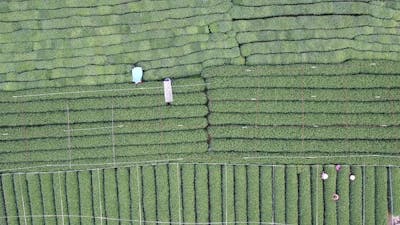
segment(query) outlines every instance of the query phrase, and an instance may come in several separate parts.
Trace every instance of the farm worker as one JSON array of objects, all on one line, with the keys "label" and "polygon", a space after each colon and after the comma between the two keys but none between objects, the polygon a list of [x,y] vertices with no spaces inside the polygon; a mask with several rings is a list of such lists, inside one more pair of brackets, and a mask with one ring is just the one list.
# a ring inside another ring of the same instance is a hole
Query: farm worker
[{"label": "farm worker", "polygon": [[163,82],[164,88],[164,93],[165,101],[167,105],[171,105],[171,104],[173,101],[172,84],[172,82],[170,78],[166,78]]},{"label": "farm worker", "polygon": [[341,165],[336,165],[335,169],[337,170],[335,171],[339,171],[341,169]]},{"label": "farm worker", "polygon": [[354,181],[356,177],[355,176],[354,174],[351,174],[349,177],[350,180],[353,181]]},{"label": "farm worker", "polygon": [[339,196],[338,194],[334,193],[332,197],[332,198],[334,201],[338,201],[340,197]]},{"label": "farm worker", "polygon": [[321,179],[324,180],[328,179],[328,174],[327,173],[323,171],[321,175]]},{"label": "farm worker", "polygon": [[142,82],[143,72],[142,68],[140,67],[135,67],[133,64],[132,71],[132,81],[133,83],[138,84]]}]

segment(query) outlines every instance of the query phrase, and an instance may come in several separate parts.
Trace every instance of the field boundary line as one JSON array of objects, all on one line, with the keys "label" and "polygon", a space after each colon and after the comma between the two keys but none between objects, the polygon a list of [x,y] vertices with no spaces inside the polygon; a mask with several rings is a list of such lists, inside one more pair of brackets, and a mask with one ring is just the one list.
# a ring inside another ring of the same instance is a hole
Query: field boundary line
[{"label": "field boundary line", "polygon": [[98,168],[97,171],[98,185],[99,191],[98,189],[99,193],[99,201],[100,217],[100,221],[101,225],[103,224],[102,208],[101,193],[100,175],[100,171]]},{"label": "field boundary line", "polygon": [[182,224],[183,220],[182,222],[182,200],[181,196],[182,192],[181,187],[180,170],[180,166],[179,163],[176,163],[177,171],[178,187],[179,203],[179,224]]},{"label": "field boundary line", "polygon": [[[49,96],[58,95],[77,94],[95,93],[102,92],[112,92],[129,91],[146,90],[163,89],[163,86],[156,86],[158,87],[137,88],[117,89],[107,89],[97,90],[81,91],[61,92],[42,93],[38,94],[24,95],[18,95],[12,96],[13,98],[17,98],[36,97]],[[204,86],[211,84],[209,83],[198,83],[200,84],[182,85],[177,85],[173,86],[174,88],[185,87]]]},{"label": "field boundary line", "polygon": [[98,127],[88,128],[72,129],[64,130],[64,132],[68,132],[81,131],[94,130],[105,129],[120,128],[121,128],[125,125],[120,124],[122,125],[114,126],[113,127],[111,126]]},{"label": "field boundary line", "polygon": [[[120,218],[106,217],[87,216],[83,215],[63,215],[68,217],[77,218],[87,218],[102,219],[111,221],[132,222],[138,222],[138,220],[133,220]],[[241,224],[253,224],[274,225],[294,225],[296,224],[276,223],[271,222],[249,221],[232,221],[232,223]],[[181,224],[194,225],[210,225],[214,224],[218,225],[218,224],[222,225],[226,222],[221,221],[222,222],[184,222]],[[146,223],[167,224],[177,224],[180,222],[166,221],[141,221]],[[62,215],[56,215],[58,214],[50,215],[44,214],[42,215],[39,214],[35,215],[26,215],[33,218],[44,217],[46,218],[51,217],[58,217]],[[19,218],[24,216],[7,216],[5,217],[0,217],[1,218]]]},{"label": "field boundary line", "polygon": [[[316,225],[318,225],[318,205],[319,201],[318,203],[319,197],[318,199],[319,195],[319,179],[316,179],[316,190],[317,188],[316,193],[316,216],[315,214]],[[318,175],[319,170],[320,166],[321,165],[317,165],[317,174],[315,175]]]},{"label": "field boundary line", "polygon": [[[10,171],[15,169],[0,170],[0,174],[0,175],[4,176],[18,174],[28,174],[26,175],[35,174],[54,174],[60,172],[70,173],[71,172],[94,171],[98,169],[109,169],[116,168],[114,165],[109,167],[92,168],[82,169],[68,170],[46,171],[17,172],[1,173],[1,172]],[[218,165],[241,166],[250,165],[264,167],[296,167],[299,165],[295,165],[273,164],[246,163],[225,163],[221,162],[215,163],[208,163],[204,162],[202,163],[184,162],[180,162],[181,165]],[[180,161],[184,158],[176,158],[178,159],[155,160],[151,161],[147,161],[123,162],[119,162],[115,164],[118,165],[118,168],[123,168],[132,167],[136,165],[148,166],[155,165],[162,165],[174,163],[174,161]],[[65,167],[69,165],[65,164],[59,164],[61,165],[53,164],[46,164],[48,165],[29,167],[24,167],[16,168],[15,170],[31,169],[38,168],[61,167]],[[341,164],[344,165],[372,167],[389,167],[400,168],[400,165],[393,165],[389,164],[385,165],[373,164],[366,165],[362,164]],[[92,166],[111,165],[114,163],[104,163],[100,164],[72,164],[72,166]],[[317,165],[333,165],[333,163],[329,163],[325,164],[307,164],[308,166]]]},{"label": "field boundary line", "polygon": [[72,165],[72,156],[71,141],[71,137],[70,120],[70,116],[69,107],[67,103],[66,107],[67,119],[67,128],[68,132],[67,133],[68,137],[67,146],[69,154],[69,166],[70,170],[72,168],[71,163]]},{"label": "field boundary line", "polygon": [[228,223],[228,199],[227,201],[228,193],[228,175],[227,168],[228,170],[227,166],[229,165],[225,164],[224,167],[225,169],[224,173],[225,171],[225,224],[227,225]]},{"label": "field boundary line", "polygon": [[[119,162],[115,164],[118,165],[126,165],[118,168],[129,167],[139,164],[158,164],[173,161],[179,161],[184,159],[182,158],[177,158],[175,159],[155,160],[145,161],[123,162]],[[68,172],[92,171],[94,171],[101,168],[89,168],[87,169],[70,170],[48,171],[44,171],[24,172],[4,173],[0,175],[24,174],[34,174],[47,173]],[[16,170],[30,169],[37,168],[59,167],[66,167],[70,164],[46,164],[41,166],[27,167],[22,167],[14,169],[12,169],[0,170],[0,174],[2,172]],[[100,163],[96,164],[72,164],[72,166],[98,166],[111,165],[114,163]],[[112,167],[104,167],[100,169],[103,169],[115,168],[114,166]]]},{"label": "field boundary line", "polygon": [[365,225],[365,191],[366,175],[365,166],[362,167],[363,178],[362,181],[363,179],[362,195],[362,224]]},{"label": "field boundary line", "polygon": [[389,181],[390,195],[390,209],[391,217],[391,221],[393,221],[394,206],[393,201],[393,193],[392,178],[392,173],[391,168],[388,168]]},{"label": "field boundary line", "polygon": [[400,156],[380,155],[373,154],[371,155],[349,155],[331,156],[256,156],[252,157],[252,156],[243,157],[243,159],[255,159],[272,158],[276,158],[289,159],[293,158],[308,159],[330,158],[355,158],[372,157],[391,158],[400,158]]},{"label": "field boundary line", "polygon": [[23,212],[24,224],[27,225],[26,212],[25,207],[25,203],[23,195],[24,195],[23,192],[21,180],[21,176],[23,175],[19,175],[18,178],[20,190],[22,203],[23,208]]},{"label": "field boundary line", "polygon": [[58,173],[59,188],[60,198],[61,215],[62,223],[64,225],[65,223],[64,219],[63,204],[62,198],[63,198],[61,187],[61,182],[60,173]]},{"label": "field boundary line", "polygon": [[136,166],[137,176],[137,185],[139,198],[138,202],[139,210],[139,225],[143,224],[142,223],[142,204],[141,206],[142,197],[140,185],[139,172],[139,165]]},{"label": "field boundary line", "polygon": [[111,111],[111,129],[112,143],[113,159],[113,165],[116,166],[116,160],[115,143],[114,126],[114,103],[112,98]]}]

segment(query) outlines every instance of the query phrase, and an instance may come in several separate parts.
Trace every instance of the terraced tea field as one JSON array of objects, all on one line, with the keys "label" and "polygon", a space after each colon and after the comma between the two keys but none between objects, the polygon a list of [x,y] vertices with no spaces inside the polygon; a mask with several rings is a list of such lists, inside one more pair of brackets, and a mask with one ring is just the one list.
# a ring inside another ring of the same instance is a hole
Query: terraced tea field
[{"label": "terraced tea field", "polygon": [[[400,1],[258,0],[142,0],[136,1],[112,0],[24,1],[0,1],[0,225],[70,225],[223,224],[227,225],[260,224],[393,225],[390,220],[400,215],[400,47]],[[162,81],[171,77],[174,101],[170,107],[165,104]],[[140,66],[144,69],[143,84],[131,84],[131,66]],[[322,170],[329,174],[329,180],[321,181]],[[334,192],[341,196],[337,203],[332,199]],[[355,182],[348,179],[351,173],[356,176]],[[342,165],[340,172],[335,170],[336,163]]]},{"label": "terraced tea field", "polygon": [[[2,174],[1,179],[1,201],[0,220],[2,224],[158,224],[162,223],[175,224],[342,224],[385,224],[391,212],[400,213],[400,196],[398,190],[400,186],[400,169],[396,167],[376,167],[344,166],[338,173],[333,166],[286,166],[171,163],[173,164],[141,165],[111,169],[86,170],[73,172]],[[319,176],[323,170],[330,175],[328,180],[322,181]],[[332,200],[332,193],[340,194],[340,200],[336,202]],[[348,177],[351,172],[356,175],[356,181],[349,181]]]}]

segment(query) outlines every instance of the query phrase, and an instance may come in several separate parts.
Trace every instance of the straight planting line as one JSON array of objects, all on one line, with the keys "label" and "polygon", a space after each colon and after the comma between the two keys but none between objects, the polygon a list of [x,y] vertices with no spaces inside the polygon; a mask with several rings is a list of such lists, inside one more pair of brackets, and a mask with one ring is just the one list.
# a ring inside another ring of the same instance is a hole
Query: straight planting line
[{"label": "straight planting line", "polygon": [[[183,158],[178,158],[176,159],[155,160],[150,161],[146,161],[126,162],[119,162],[115,164],[118,165],[125,165],[129,164],[127,167],[138,164],[141,164],[152,163],[152,164],[161,162],[178,161],[183,160]],[[41,173],[40,171],[34,172],[28,172],[24,173],[22,172],[1,174],[1,175],[22,174],[44,174],[49,173],[66,172],[70,172],[89,171],[93,171],[99,169],[97,168],[91,168],[93,169],[89,169],[83,170],[84,169],[78,170],[58,171],[46,172],[42,171]],[[31,167],[23,167],[12,169],[0,170],[0,174],[2,172],[16,170],[30,169],[37,168],[59,167],[65,167],[69,165],[70,164],[48,164],[44,165]],[[114,163],[99,163],[97,164],[72,164],[72,166],[78,166],[76,167],[83,166],[98,166],[111,165]],[[102,169],[111,168],[115,168],[115,166],[113,167],[108,167]]]},{"label": "straight planting line", "polygon": [[[28,95],[23,95],[11,96],[14,98],[18,98],[35,97],[50,96],[59,95],[78,94],[96,93],[101,92],[112,92],[129,91],[146,90],[163,89],[162,85],[157,87],[140,88],[118,89],[108,89],[100,90],[82,91],[62,92],[45,93]],[[199,86],[208,85],[211,83],[200,83],[202,84],[182,85],[177,85],[173,86],[174,88],[185,87],[190,87]]]},{"label": "straight planting line", "polygon": [[[245,163],[226,163],[222,162],[210,163],[200,163],[182,162],[179,164],[188,165],[221,165],[238,166],[253,165],[263,167],[297,167],[298,165],[269,164]],[[135,165],[152,165],[156,164],[159,165],[163,165],[170,164],[171,161],[180,161],[184,158],[179,158],[177,159],[155,160],[151,161],[135,162],[121,162],[117,163],[119,169],[120,168],[124,168],[131,167]],[[85,169],[73,170],[49,171],[37,171],[27,172],[5,173],[1,174],[2,176],[18,174],[25,174],[29,175],[38,174],[54,174],[60,172],[70,173],[72,172],[93,171],[99,169],[108,169],[115,168],[115,166],[110,167],[92,168]],[[361,164],[350,164],[353,166],[379,167],[389,167],[400,168],[400,165],[393,165],[389,164],[387,165],[371,164],[367,165]],[[16,169],[24,169],[43,168],[54,167],[67,166],[65,165],[59,165],[53,164],[55,165],[47,165],[32,167],[22,167]],[[104,163],[102,164],[73,164],[73,166],[82,166],[82,165],[86,166],[91,165],[109,165],[114,163]],[[0,172],[10,171],[14,169],[7,169]],[[323,165],[321,164],[309,164],[309,166],[316,165]]]},{"label": "straight planting line", "polygon": [[225,172],[225,218],[226,216],[225,221],[225,225],[229,224],[228,223],[228,199],[227,201],[228,193],[228,179],[227,164],[224,164]]},{"label": "straight planting line", "polygon": [[136,168],[137,172],[137,185],[139,197],[138,201],[139,209],[139,225],[143,224],[142,223],[142,208],[141,204],[142,198],[140,186],[139,170],[139,166],[138,164]]},{"label": "straight planting line", "polygon": [[69,157],[69,166],[70,170],[72,168],[71,163],[72,165],[72,155],[71,142],[70,119],[69,107],[67,104],[66,108],[67,116],[67,128],[68,132],[67,133],[68,137],[68,141],[67,145]]},{"label": "straight planting line", "polygon": [[366,201],[365,196],[366,198],[365,193],[365,189],[366,177],[365,164],[362,168],[363,177],[362,196],[362,224],[365,225],[365,203]]},{"label": "straight planting line", "polygon": [[98,186],[99,190],[98,188],[99,194],[99,203],[100,215],[100,219],[101,225],[103,224],[102,208],[101,193],[100,175],[100,171],[98,168],[97,170]]},{"label": "straight planting line", "polygon": [[64,216],[63,207],[63,203],[62,199],[63,197],[61,188],[61,184],[60,171],[58,174],[59,187],[60,199],[61,214],[62,224],[64,225]]},{"label": "straight planting line", "polygon": [[[319,179],[316,179],[316,190],[317,188],[316,193],[316,210],[315,217],[316,225],[318,225],[318,205],[319,201],[318,203],[319,189]],[[319,172],[320,165],[317,165],[317,172]],[[318,173],[317,174],[318,176]]]},{"label": "straight planting line", "polygon": [[[117,218],[109,217],[97,217],[93,216],[77,215],[64,215],[70,217],[83,218],[87,218],[102,219],[111,221],[132,222],[139,222],[139,220],[134,220]],[[240,224],[254,224],[275,225],[293,225],[295,224],[277,223],[268,222],[264,222],[256,221],[258,222],[246,221],[232,221],[233,223]],[[225,222],[184,222],[181,224],[196,225],[201,225],[220,224],[224,224]],[[141,221],[145,223],[168,224],[178,224],[178,222],[162,221]],[[42,217],[48,218],[49,217],[58,217],[61,215],[42,215],[38,214],[40,215],[26,215],[33,218]],[[6,216],[4,217],[0,217],[1,219],[6,218],[19,218],[23,216]]]},{"label": "straight planting line", "polygon": [[111,120],[112,124],[111,125],[111,129],[112,143],[113,159],[113,165],[116,166],[116,160],[115,143],[114,126],[114,103],[112,99],[111,110],[111,115],[112,113]]},{"label": "straight planting line", "polygon": [[393,199],[393,193],[392,176],[392,169],[390,168],[388,168],[389,176],[389,180],[390,196],[390,209],[391,221],[393,221],[394,208]]},{"label": "straight planting line", "polygon": [[264,156],[250,157],[252,156],[247,157],[243,157],[243,159],[255,159],[274,158],[293,159],[297,158],[302,159],[310,159],[329,158],[358,158],[369,157],[394,158],[400,158],[400,156],[396,156],[374,155],[343,155],[341,156]]},{"label": "straight planting line", "polygon": [[181,195],[182,191],[181,193],[181,188],[180,171],[180,167],[179,163],[176,163],[177,172],[178,188],[179,204],[179,224],[182,224],[182,208]]},{"label": "straight planting line", "polygon": [[123,125],[119,125],[117,126],[111,126],[97,127],[89,128],[73,129],[69,129],[63,131],[65,132],[69,132],[84,131],[93,130],[106,129],[121,128],[125,126]]},{"label": "straight planting line", "polygon": [[26,212],[25,207],[25,203],[23,195],[24,195],[23,192],[21,180],[21,175],[18,176],[19,180],[19,184],[21,196],[22,204],[23,208],[23,212],[24,224],[27,225]]}]

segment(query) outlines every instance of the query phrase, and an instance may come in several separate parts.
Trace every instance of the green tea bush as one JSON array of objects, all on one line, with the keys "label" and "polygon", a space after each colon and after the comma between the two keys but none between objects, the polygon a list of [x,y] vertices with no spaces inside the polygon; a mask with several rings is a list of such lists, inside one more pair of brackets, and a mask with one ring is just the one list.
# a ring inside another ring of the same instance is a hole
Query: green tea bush
[{"label": "green tea bush", "polygon": [[324,206],[324,189],[323,182],[321,179],[321,174],[323,170],[324,170],[322,166],[318,165],[313,165],[315,166],[311,166],[311,174],[310,172],[311,180],[311,187],[312,185],[311,193],[312,203],[313,201],[312,210],[312,218],[313,223],[317,224],[318,223],[324,223],[324,211],[325,213]]},{"label": "green tea bush", "polygon": [[400,179],[399,181],[400,173],[400,168],[393,167],[388,169],[391,170],[391,175],[392,189],[393,191],[392,196],[393,206],[393,210],[392,214],[395,215],[399,215],[400,213],[400,202],[399,198],[400,194],[397,190],[399,190],[400,186]]},{"label": "green tea bush", "polygon": [[132,207],[130,208],[131,218],[138,221],[143,220],[142,216],[143,212],[143,199],[141,189],[142,191],[142,185],[140,168],[141,167],[138,166],[134,167],[128,168],[130,179],[129,177],[130,187],[130,196]]},{"label": "green tea bush", "polygon": [[299,185],[297,169],[296,167],[286,167],[285,170],[285,191],[286,189],[285,197],[286,223],[293,224],[299,224],[298,217],[299,219],[298,211],[299,213],[299,207],[298,209],[299,201],[299,192],[298,194],[299,189],[298,187]]},{"label": "green tea bush", "polygon": [[170,211],[169,204],[170,194],[169,196],[170,188],[168,178],[168,174],[167,165],[160,165],[155,168],[156,191],[157,205],[156,204],[157,209],[157,215],[158,215],[157,219],[160,221],[166,222],[170,221]]},{"label": "green tea bush", "polygon": [[261,222],[269,222],[274,221],[275,215],[275,208],[273,207],[275,204],[273,200],[274,191],[273,188],[273,182],[276,182],[273,180],[272,173],[272,168],[270,167],[265,167],[262,166],[261,165],[259,175],[260,173],[260,216]]},{"label": "green tea bush", "polygon": [[[93,188],[94,187],[92,186],[97,184],[92,184],[91,180],[92,178],[92,171],[81,171],[77,173],[79,186],[78,188],[79,192],[79,207],[81,215],[85,215],[92,216],[94,215],[93,201],[99,196],[94,196],[92,192]],[[95,220],[96,219],[92,218],[88,217],[89,218],[81,218],[81,223],[86,224],[94,224]],[[123,188],[122,184],[119,188],[123,189]],[[121,211],[123,210],[122,208]]]},{"label": "green tea bush", "polygon": [[210,222],[218,222],[223,221],[225,209],[224,206],[225,203],[223,202],[224,198],[223,196],[225,192],[224,193],[223,178],[223,167],[219,165],[210,165],[208,166],[209,172],[209,191],[210,207],[209,211],[210,215]]},{"label": "green tea bush", "polygon": [[[298,204],[299,208],[298,209],[299,219],[298,224],[304,225],[307,224],[312,224],[313,218],[312,213],[313,205],[315,208],[315,205],[319,203],[313,201],[312,198],[312,194],[316,191],[312,189],[312,185],[311,178],[313,178],[313,176],[311,176],[311,171],[309,166],[302,166],[298,168],[298,191],[299,189],[298,195],[299,193]],[[310,203],[313,202],[313,204]]]},{"label": "green tea bush", "polygon": [[18,219],[19,213],[19,209],[17,205],[17,194],[15,189],[16,189],[14,182],[14,176],[8,175],[2,175],[1,178],[2,187],[1,191],[3,192],[4,200],[4,207],[5,207],[8,218],[6,218],[7,223],[14,224],[19,224],[19,217]]},{"label": "green tea bush", "polygon": [[207,165],[195,165],[194,169],[195,171],[195,178],[194,183],[196,192],[195,195],[196,209],[195,207],[196,218],[196,222],[205,223],[209,222],[209,218],[210,212],[209,205],[211,204],[211,200],[208,196],[210,195],[208,187],[209,183],[208,178],[209,180],[209,169]]},{"label": "green tea bush", "polygon": [[5,200],[5,196],[2,194],[4,194],[4,190],[1,177],[0,178],[0,192],[1,190],[0,197],[0,203],[1,201],[0,208],[0,215],[2,218],[1,217],[0,222],[4,223],[5,224],[7,223],[6,212],[7,214]]},{"label": "green tea bush", "polygon": [[[40,184],[39,175],[37,174],[34,174],[26,176],[28,193],[29,193],[29,200],[31,204],[31,211],[32,215],[44,215],[44,210],[42,198],[42,193],[40,188]],[[32,224],[43,224],[44,222],[44,217],[36,217],[32,218]]]},{"label": "green tea bush", "polygon": [[334,193],[335,194],[336,193],[340,195],[340,193],[337,193],[336,184],[336,180],[337,175],[334,166],[324,166],[324,171],[329,174],[329,178],[323,182],[323,186],[324,190],[323,189],[324,197],[323,195],[324,203],[324,221],[328,224],[336,224],[337,222],[337,206],[338,202],[335,202],[332,198]]},{"label": "green tea bush", "polygon": [[273,220],[277,223],[285,223],[287,210],[286,209],[287,205],[286,204],[286,199],[285,195],[287,191],[290,191],[286,188],[285,179],[285,167],[275,167],[274,170],[274,176],[272,180],[274,188],[273,192],[274,198],[274,206],[273,210],[275,215]]},{"label": "green tea bush", "polygon": [[247,166],[246,174],[247,180],[247,213],[248,221],[251,222],[256,222],[260,221],[261,216],[260,213],[260,197],[261,199],[260,192],[261,192],[260,187],[260,169],[262,169],[258,166],[254,166],[250,165],[251,166]]},{"label": "green tea bush", "polygon": [[[79,190],[79,183],[78,178],[76,173],[67,173],[65,174],[66,178],[65,182],[66,190],[67,203],[69,215],[81,215],[80,201]],[[72,217],[68,216],[71,223],[79,224],[81,220],[81,218],[77,217]]]},{"label": "green tea bush", "polygon": [[248,221],[248,206],[247,191],[248,193],[247,185],[246,166],[235,166],[233,167],[234,175],[234,204],[235,220],[238,221]]},{"label": "green tea bush", "polygon": [[376,167],[375,170],[375,202],[375,224],[384,224],[387,222],[388,210],[389,212],[388,205],[388,195],[388,191],[387,168],[383,167]]},{"label": "green tea bush", "polygon": [[170,221],[175,222],[179,222],[181,219],[182,207],[181,209],[182,204],[181,187],[180,165],[177,163],[175,164],[167,164],[169,191],[169,205]]},{"label": "green tea bush", "polygon": [[355,175],[356,176],[356,180],[355,181],[351,181],[349,187],[349,195],[350,199],[349,206],[350,224],[362,224],[363,218],[363,182],[365,182],[363,179],[362,169],[361,167],[351,166],[350,169],[351,174]]},{"label": "green tea bush", "polygon": [[181,165],[181,173],[182,181],[181,179],[182,185],[182,190],[181,188],[182,196],[182,209],[183,220],[181,221],[188,222],[195,222],[196,218],[196,210],[195,206],[196,206],[195,200],[196,202],[195,195],[196,195],[195,190],[195,184],[194,169],[195,169],[193,165]]},{"label": "green tea bush", "polygon": [[148,165],[150,166],[145,166],[141,167],[142,169],[141,180],[142,178],[142,190],[141,188],[143,201],[142,208],[143,206],[143,212],[142,216],[143,221],[157,221],[157,203],[156,196],[157,196],[155,184],[155,176],[154,172],[156,167]]},{"label": "green tea bush", "polygon": [[369,224],[375,224],[376,220],[375,208],[375,204],[377,204],[375,196],[377,192],[376,187],[376,183],[375,168],[371,167],[364,167],[363,170],[363,175],[365,178],[364,183],[365,181],[365,188],[363,191],[363,198],[365,209],[364,207],[365,224],[371,225]]},{"label": "green tea bush", "polygon": [[340,196],[340,200],[337,203],[337,220],[339,224],[350,224],[350,211],[349,206],[350,208],[349,186],[350,186],[349,182],[349,178],[350,170],[349,166],[342,166],[340,171],[337,174],[337,192]]}]

